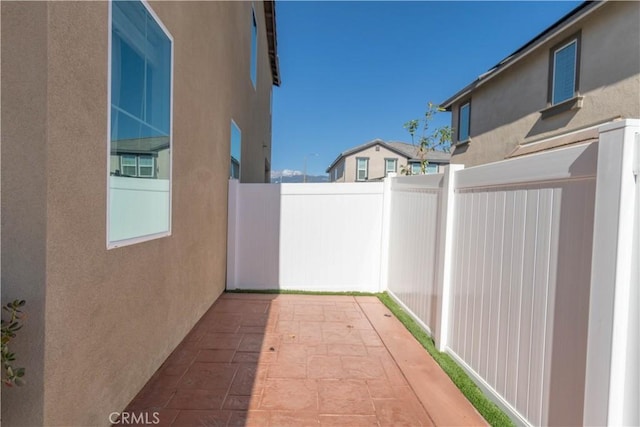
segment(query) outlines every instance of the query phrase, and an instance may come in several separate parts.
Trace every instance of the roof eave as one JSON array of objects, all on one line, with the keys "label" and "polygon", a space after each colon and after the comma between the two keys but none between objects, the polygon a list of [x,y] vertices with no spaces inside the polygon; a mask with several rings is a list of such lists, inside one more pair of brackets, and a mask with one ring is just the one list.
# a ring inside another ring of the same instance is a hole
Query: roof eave
[{"label": "roof eave", "polygon": [[273,85],[280,86],[279,61],[277,51],[277,38],[276,23],[275,0],[263,0],[265,17],[268,48],[268,52],[270,61]]}]

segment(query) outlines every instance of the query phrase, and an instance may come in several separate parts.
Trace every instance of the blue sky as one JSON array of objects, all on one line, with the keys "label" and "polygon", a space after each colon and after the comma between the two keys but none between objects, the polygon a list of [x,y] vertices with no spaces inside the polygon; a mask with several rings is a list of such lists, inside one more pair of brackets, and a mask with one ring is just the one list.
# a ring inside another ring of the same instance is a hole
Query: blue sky
[{"label": "blue sky", "polygon": [[[370,2],[317,2],[281,1],[276,3],[278,47],[282,85],[274,90],[273,103],[272,170],[289,169],[302,170],[306,155],[308,174],[324,174],[325,170],[341,151],[374,139],[411,141],[402,124],[424,113],[428,101],[440,103],[472,81],[581,3],[565,1],[523,2],[457,2],[418,1]],[[441,113],[434,125],[449,124],[449,113]]]}]

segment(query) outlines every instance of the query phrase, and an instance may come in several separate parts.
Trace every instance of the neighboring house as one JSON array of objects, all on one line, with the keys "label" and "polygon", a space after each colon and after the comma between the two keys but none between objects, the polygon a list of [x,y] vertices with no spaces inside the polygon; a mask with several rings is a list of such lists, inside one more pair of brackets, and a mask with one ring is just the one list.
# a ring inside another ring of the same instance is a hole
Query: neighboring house
[{"label": "neighboring house", "polygon": [[[386,142],[378,138],[365,144],[352,148],[341,153],[326,170],[331,182],[345,182],[378,181],[383,179],[390,173],[399,173],[406,168],[413,174],[422,174],[421,165],[422,159],[417,146],[402,142]],[[425,173],[437,173],[442,171],[443,166],[449,164],[451,154],[441,151],[428,151],[425,156],[428,162]]]},{"label": "neighboring house", "polygon": [[640,2],[607,1],[603,2],[585,2],[440,105],[452,113],[453,143],[452,162],[472,166],[597,138],[597,125],[622,118],[640,118]]},{"label": "neighboring house", "polygon": [[273,86],[279,84],[274,1],[235,2],[131,1],[127,2],[1,2],[2,177],[1,186],[2,304],[17,298],[27,299],[25,324],[12,344],[17,366],[26,368],[26,385],[2,394],[2,423],[8,425],[110,425],[109,414],[123,410],[226,287],[228,188],[230,175],[244,182],[265,182],[269,177],[271,150],[271,97]]}]

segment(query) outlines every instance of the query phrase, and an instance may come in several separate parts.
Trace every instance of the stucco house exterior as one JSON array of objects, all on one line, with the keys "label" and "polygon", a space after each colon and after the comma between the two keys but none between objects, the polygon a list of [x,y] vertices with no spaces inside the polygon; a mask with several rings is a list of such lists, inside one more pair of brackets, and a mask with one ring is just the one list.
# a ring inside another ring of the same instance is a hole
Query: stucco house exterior
[{"label": "stucco house exterior", "polygon": [[[422,160],[417,146],[402,142],[386,142],[379,139],[375,139],[364,144],[352,148],[340,153],[327,169],[330,182],[355,182],[378,181],[383,179],[390,173],[398,173],[407,168],[413,174],[421,174],[421,164]],[[449,163],[450,153],[439,151],[428,151],[425,156],[428,162],[426,173],[436,173],[441,172],[443,167]]]},{"label": "stucco house exterior", "polygon": [[583,3],[484,74],[443,102],[441,106],[452,112],[453,143],[452,162],[470,166],[492,162],[597,138],[597,126],[614,120],[640,117],[640,2],[603,1]]},{"label": "stucco house exterior", "polygon": [[273,86],[280,84],[274,1],[246,2],[131,1],[127,2],[1,2],[2,99],[1,244],[2,303],[25,298],[27,319],[12,348],[18,358],[15,365],[26,368],[26,385],[2,392],[2,423],[8,425],[110,425],[110,414],[122,411],[225,288],[227,243],[228,189],[230,175],[244,182],[266,182],[271,162],[271,97]]}]

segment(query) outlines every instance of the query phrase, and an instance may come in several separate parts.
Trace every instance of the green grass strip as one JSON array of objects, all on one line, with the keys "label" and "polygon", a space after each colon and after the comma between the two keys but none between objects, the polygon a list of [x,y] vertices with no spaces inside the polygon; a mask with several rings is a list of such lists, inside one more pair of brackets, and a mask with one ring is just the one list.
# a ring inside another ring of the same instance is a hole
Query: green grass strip
[{"label": "green grass strip", "polygon": [[226,290],[225,293],[243,293],[266,294],[289,294],[312,295],[348,296],[378,296],[381,294],[366,292],[347,292],[325,291],[313,291],[291,290],[270,289],[262,290],[255,290],[236,289],[232,290]]},{"label": "green grass strip", "polygon": [[396,317],[428,352],[441,367],[459,389],[491,426],[515,426],[512,421],[495,403],[488,399],[467,374],[448,354],[438,351],[432,338],[415,321],[411,316],[407,313],[386,293],[376,294],[380,300]]},{"label": "green grass strip", "polygon": [[330,292],[269,289],[271,290],[227,290],[226,293],[246,293],[279,294],[328,295],[357,296],[376,296],[395,316],[427,351],[471,403],[490,425],[499,427],[514,426],[512,421],[497,405],[488,398],[484,394],[467,374],[448,354],[438,351],[432,338],[418,324],[411,316],[407,313],[386,293],[350,292]]}]

